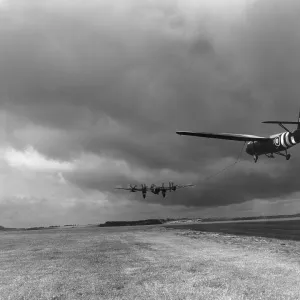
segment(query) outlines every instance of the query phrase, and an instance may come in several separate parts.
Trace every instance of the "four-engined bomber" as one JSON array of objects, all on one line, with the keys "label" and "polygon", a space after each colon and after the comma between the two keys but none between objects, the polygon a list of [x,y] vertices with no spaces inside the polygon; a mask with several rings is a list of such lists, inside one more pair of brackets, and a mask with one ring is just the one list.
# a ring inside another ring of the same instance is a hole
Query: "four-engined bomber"
[{"label": "four-engined bomber", "polygon": [[138,188],[137,185],[132,185],[130,184],[128,188],[118,187],[116,187],[116,189],[120,189],[127,190],[131,192],[135,192],[139,191],[142,192],[143,196],[143,198],[146,198],[146,194],[149,190],[150,191],[154,194],[159,195],[160,191],[165,198],[167,190],[168,191],[175,191],[178,189],[187,187],[194,186],[193,184],[181,185],[174,185],[174,183],[173,182],[169,182],[169,186],[164,186],[164,183],[160,186],[153,184],[149,187],[145,184],[141,184],[141,188]]}]

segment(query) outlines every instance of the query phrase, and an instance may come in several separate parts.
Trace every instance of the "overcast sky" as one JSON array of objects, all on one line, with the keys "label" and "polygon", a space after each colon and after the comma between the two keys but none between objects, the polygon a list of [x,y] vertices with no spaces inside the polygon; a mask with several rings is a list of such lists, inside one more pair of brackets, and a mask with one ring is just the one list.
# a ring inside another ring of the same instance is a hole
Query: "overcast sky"
[{"label": "overcast sky", "polygon": [[[296,120],[300,106],[300,37],[299,0],[263,0],[205,0],[114,0],[0,0],[0,226],[30,226],[64,224],[85,224],[117,220],[185,216],[229,216],[296,213],[300,211],[299,193],[300,155],[298,145],[291,150],[292,158],[288,163],[282,156],[273,161],[263,157],[255,165],[252,158],[244,153],[241,162],[233,168],[209,180],[203,180],[234,161],[243,146],[240,142],[209,140],[175,135],[176,130],[228,132],[268,135],[283,131],[278,127],[261,124],[262,120],[275,119]],[[134,183],[159,184],[171,180],[178,184],[195,183],[197,187],[169,194],[164,198],[150,194],[144,200],[140,193],[116,192],[113,187]]]}]

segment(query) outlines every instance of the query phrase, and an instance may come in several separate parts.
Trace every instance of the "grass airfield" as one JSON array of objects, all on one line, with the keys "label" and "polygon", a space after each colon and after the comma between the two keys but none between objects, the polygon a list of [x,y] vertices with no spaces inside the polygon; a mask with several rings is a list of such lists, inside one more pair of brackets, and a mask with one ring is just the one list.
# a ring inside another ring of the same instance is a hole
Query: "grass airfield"
[{"label": "grass airfield", "polygon": [[183,228],[172,228],[160,226],[109,227],[103,228],[95,227],[59,228],[47,230],[0,232],[0,299],[7,300],[11,299],[26,300],[45,299],[58,300],[73,299],[229,299],[300,299],[300,242],[259,237],[237,235],[191,230],[187,226]]}]

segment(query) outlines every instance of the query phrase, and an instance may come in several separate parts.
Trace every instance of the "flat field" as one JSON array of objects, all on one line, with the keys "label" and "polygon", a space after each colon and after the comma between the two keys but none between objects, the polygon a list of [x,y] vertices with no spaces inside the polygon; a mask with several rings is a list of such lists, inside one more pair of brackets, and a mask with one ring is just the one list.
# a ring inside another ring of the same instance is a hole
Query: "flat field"
[{"label": "flat field", "polygon": [[259,237],[239,236],[180,229],[169,229],[162,226],[142,226],[138,227],[100,228],[96,227],[74,228],[62,228],[47,230],[7,232],[0,232],[0,299],[34,300],[97,299],[192,299],[300,299],[300,241],[285,241]]}]

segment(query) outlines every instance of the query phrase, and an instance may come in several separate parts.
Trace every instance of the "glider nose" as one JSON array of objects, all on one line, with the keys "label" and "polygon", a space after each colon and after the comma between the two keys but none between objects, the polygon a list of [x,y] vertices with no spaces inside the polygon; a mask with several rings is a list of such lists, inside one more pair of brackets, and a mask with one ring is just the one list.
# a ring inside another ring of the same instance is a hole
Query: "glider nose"
[{"label": "glider nose", "polygon": [[293,136],[296,143],[299,143],[300,141],[300,130],[296,130],[293,132]]}]

